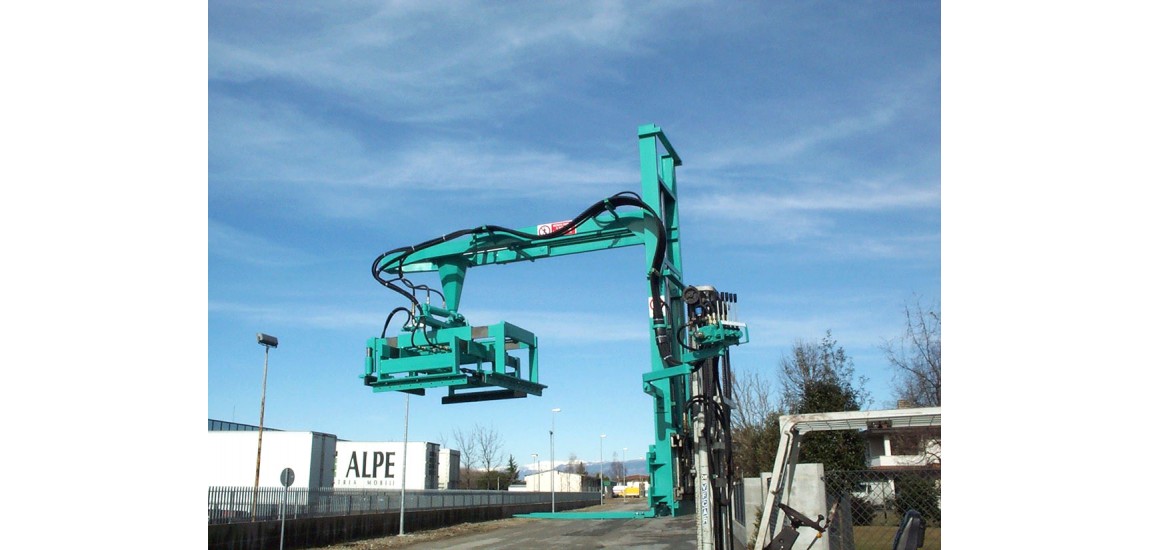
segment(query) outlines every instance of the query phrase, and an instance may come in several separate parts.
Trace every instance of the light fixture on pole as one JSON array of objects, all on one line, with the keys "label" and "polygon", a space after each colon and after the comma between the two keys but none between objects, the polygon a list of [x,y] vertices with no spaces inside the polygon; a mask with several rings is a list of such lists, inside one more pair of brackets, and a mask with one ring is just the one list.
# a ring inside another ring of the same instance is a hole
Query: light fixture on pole
[{"label": "light fixture on pole", "polygon": [[552,427],[550,432],[551,474],[550,476],[552,513],[555,513],[555,466],[554,445],[555,423],[555,413],[558,413],[562,410],[559,408],[552,408]]},{"label": "light fixture on pole", "polygon": [[603,441],[606,436],[605,434],[601,434],[600,439],[600,452],[599,475],[600,503],[602,506],[604,497],[603,474]]},{"label": "light fixture on pole", "polygon": [[539,479],[540,477],[538,457],[538,453],[531,453],[535,463],[533,468],[536,482],[534,491],[539,492]]},{"label": "light fixture on pole", "polygon": [[260,415],[258,433],[257,453],[255,474],[255,478],[253,486],[253,493],[251,519],[255,522],[257,514],[258,491],[262,448],[262,437],[265,406],[267,373],[268,371],[268,357],[270,348],[278,348],[278,339],[273,336],[262,333],[257,333],[257,342],[265,347],[265,357],[261,395]]},{"label": "light fixture on pole", "polygon": [[626,458],[626,453],[627,449],[625,446],[623,449],[623,455],[624,477],[624,486],[627,487],[627,477],[629,473]]}]

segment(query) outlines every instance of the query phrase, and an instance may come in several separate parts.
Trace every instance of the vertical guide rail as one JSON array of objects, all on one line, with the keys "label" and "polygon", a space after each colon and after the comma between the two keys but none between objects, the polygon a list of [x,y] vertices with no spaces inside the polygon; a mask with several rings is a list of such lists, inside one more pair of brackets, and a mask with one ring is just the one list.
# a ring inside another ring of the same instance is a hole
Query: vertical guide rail
[{"label": "vertical guide rail", "polygon": [[[681,259],[679,215],[675,174],[675,167],[681,165],[681,161],[660,128],[654,125],[645,125],[638,128],[642,194],[643,201],[658,213],[663,223],[667,238],[667,248],[658,274],[651,274],[659,279],[660,296],[652,296],[651,355],[652,375],[673,367],[664,362],[655,330],[663,327],[672,339],[685,322],[681,298],[684,286]],[[651,488],[648,494],[651,515],[679,515],[690,510],[681,510],[682,498],[689,488],[684,486],[684,457],[675,450],[683,448],[684,431],[682,414],[687,393],[685,374],[654,379],[644,384],[644,391],[653,397],[655,440],[647,452],[648,469],[651,476]],[[654,261],[657,236],[649,230],[645,237],[645,251],[648,264]],[[664,327],[655,326],[653,310],[661,300],[664,304]],[[680,357],[679,346],[671,345],[672,359],[677,362]]]}]

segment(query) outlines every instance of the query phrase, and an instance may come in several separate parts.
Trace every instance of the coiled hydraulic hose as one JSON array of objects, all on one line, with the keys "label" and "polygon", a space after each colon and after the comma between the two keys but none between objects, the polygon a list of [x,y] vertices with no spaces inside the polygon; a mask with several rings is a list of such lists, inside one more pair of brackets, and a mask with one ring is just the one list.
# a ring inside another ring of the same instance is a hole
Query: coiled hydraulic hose
[{"label": "coiled hydraulic hose", "polygon": [[[382,285],[400,294],[413,304],[413,308],[418,307],[418,300],[413,293],[394,284],[397,279],[414,291],[418,289],[403,277],[403,264],[412,254],[436,245],[469,235],[504,234],[523,239],[528,242],[544,241],[565,235],[569,230],[602,213],[624,206],[637,207],[652,215],[657,221],[657,239],[652,262],[647,277],[650,283],[653,306],[653,322],[656,334],[656,343],[664,362],[670,365],[682,364],[674,359],[671,345],[672,341],[667,329],[661,290],[662,267],[667,247],[666,229],[658,213],[633,192],[625,191],[611,196],[592,205],[560,228],[546,235],[536,235],[500,226],[486,225],[470,229],[459,230],[415,245],[396,248],[379,255],[372,264],[372,276]],[[397,277],[393,279],[386,279],[381,275],[393,267],[396,271]],[[397,254],[389,260],[384,264],[384,259]]]}]

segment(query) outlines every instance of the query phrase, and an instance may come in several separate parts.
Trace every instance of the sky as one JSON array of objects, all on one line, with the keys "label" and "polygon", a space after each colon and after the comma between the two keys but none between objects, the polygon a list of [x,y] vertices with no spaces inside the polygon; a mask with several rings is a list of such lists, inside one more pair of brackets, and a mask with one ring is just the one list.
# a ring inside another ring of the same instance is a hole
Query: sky
[{"label": "sky", "polygon": [[[735,374],[754,371],[774,381],[780,360],[797,340],[818,341],[828,330],[851,358],[875,409],[893,407],[890,369],[879,346],[902,335],[905,306],[939,304],[941,279],[940,7],[937,2],[504,2],[211,2],[208,14],[208,417],[252,424],[259,422],[264,350],[254,339],[257,331],[277,336],[281,345],[269,352],[264,426],[324,432],[354,441],[401,440],[404,432],[405,394],[373,392],[360,381],[365,341],[381,332],[385,316],[404,301],[372,279],[370,265],[384,251],[483,223],[519,227],[569,219],[597,200],[621,191],[639,191],[638,126],[659,125],[684,161],[678,172],[686,281],[738,294],[739,318],[749,326],[750,342],[731,351]],[[508,321],[538,335],[543,396],[485,403],[441,405],[442,389],[409,399],[408,438],[450,444],[453,432],[494,426],[519,464],[549,461],[551,424],[555,425],[555,460],[639,459],[654,440],[652,399],[642,392],[641,374],[649,371],[644,253],[634,248],[470,270],[459,310],[474,325]]]},{"label": "sky", "polygon": [[[792,341],[832,330],[882,403],[885,375],[875,344],[898,335],[901,306],[915,294],[947,305],[947,493],[948,521],[973,527],[947,531],[953,545],[977,547],[986,487],[1005,487],[1035,503],[1105,502],[1111,510],[1138,509],[1123,468],[1088,469],[1088,483],[1054,484],[1069,434],[1084,433],[1137,456],[1128,421],[1145,413],[1141,367],[1150,274],[1145,260],[1148,102],[1146,8],[1128,3],[1030,5],[968,2],[925,2],[616,3],[380,4],[202,3],[15,3],[0,17],[5,73],[0,241],[4,247],[5,377],[3,406],[10,438],[31,451],[5,462],[22,494],[110,479],[187,491],[155,508],[167,535],[176,516],[201,534],[204,417],[257,423],[263,358],[255,332],[275,334],[282,344],[269,357],[267,425],[369,440],[402,437],[403,398],[370,393],[359,384],[363,345],[397,303],[367,272],[381,251],[480,223],[522,226],[567,218],[598,198],[639,185],[635,129],[650,122],[662,126],[679,153],[686,278],[736,293],[753,341],[734,350],[733,366],[772,374]],[[551,408],[558,406],[556,451],[594,459],[602,433],[605,455],[651,443],[649,398],[638,389],[645,370],[640,252],[633,249],[471,272],[462,310],[472,321],[521,323],[541,337],[544,398],[441,407],[437,394],[410,401],[412,440],[481,422],[500,426],[520,464],[546,452]],[[1019,544],[1092,545],[1096,536],[1057,529],[1014,530]],[[106,530],[109,520],[97,513],[74,518],[88,527],[53,533],[60,540]],[[1043,526],[1058,511],[1041,505],[1015,508],[1016,523]],[[1017,476],[1018,459],[1036,476]]]}]

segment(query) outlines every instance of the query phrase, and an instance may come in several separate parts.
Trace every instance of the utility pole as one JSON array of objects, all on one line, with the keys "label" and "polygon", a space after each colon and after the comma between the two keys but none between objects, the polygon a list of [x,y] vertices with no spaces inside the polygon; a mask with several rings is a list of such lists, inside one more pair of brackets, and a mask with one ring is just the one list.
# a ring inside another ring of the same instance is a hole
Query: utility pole
[{"label": "utility pole", "polygon": [[406,497],[406,468],[408,452],[408,419],[410,394],[405,394],[405,409],[404,432],[404,438],[401,480],[401,500],[399,530],[399,536],[404,536],[404,525]]},{"label": "utility pole", "polygon": [[262,450],[262,439],[266,393],[266,385],[268,369],[268,358],[270,348],[278,348],[278,338],[262,333],[257,333],[257,342],[265,347],[265,358],[263,374],[263,381],[261,393],[260,417],[259,421],[255,477],[253,487],[253,493],[251,517],[251,521],[256,521],[257,513],[258,496],[260,469]]},{"label": "utility pole", "polygon": [[599,475],[599,481],[600,503],[602,506],[604,499],[603,472],[603,441],[606,436],[605,434],[601,434],[600,439],[600,452]]},{"label": "utility pole", "polygon": [[561,408],[552,408],[552,427],[550,433],[551,473],[550,477],[551,481],[551,512],[555,513],[556,504],[555,503],[555,466],[554,445],[555,423],[555,413],[561,412]]}]

